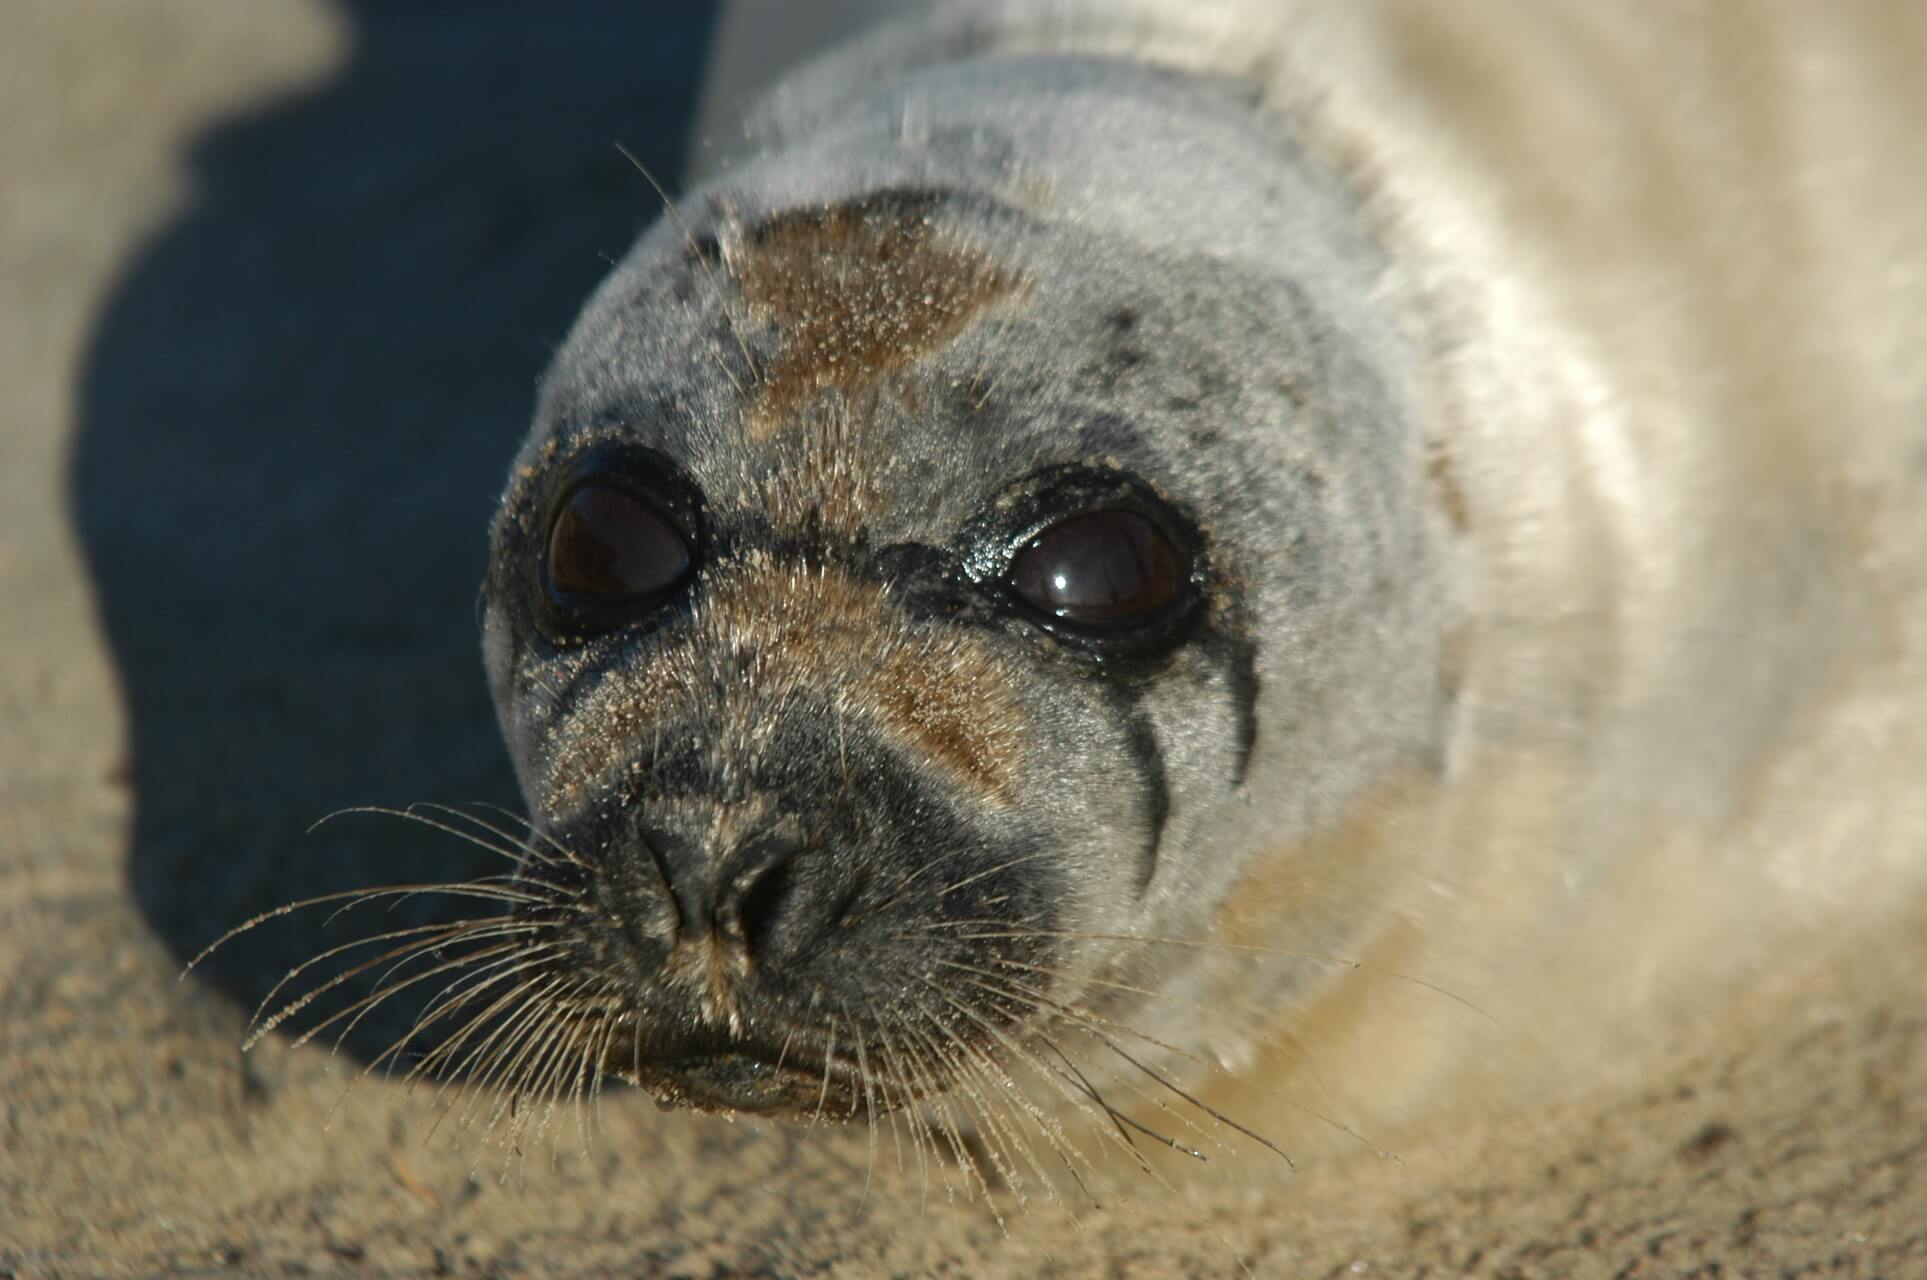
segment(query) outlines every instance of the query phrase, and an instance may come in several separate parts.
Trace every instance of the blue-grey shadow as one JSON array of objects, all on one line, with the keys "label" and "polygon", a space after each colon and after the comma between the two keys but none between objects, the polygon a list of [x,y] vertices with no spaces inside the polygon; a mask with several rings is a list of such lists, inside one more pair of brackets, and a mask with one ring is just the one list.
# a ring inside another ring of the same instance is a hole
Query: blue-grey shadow
[{"label": "blue-grey shadow", "polygon": [[[353,44],[342,70],[318,88],[264,104],[195,138],[184,158],[193,187],[188,208],[140,251],[104,305],[84,371],[71,496],[132,725],[125,766],[137,809],[127,876],[146,920],[183,963],[231,925],[285,902],[376,883],[455,880],[492,869],[489,854],[392,819],[346,816],[308,833],[315,820],[343,807],[433,801],[517,803],[480,674],[474,616],[488,517],[546,360],[593,281],[659,211],[658,197],[614,147],[620,140],[666,180],[677,172],[711,18],[709,4],[342,1]],[[329,922],[325,909],[277,919],[226,944],[195,971],[250,1009],[292,964],[363,932],[447,918],[461,906],[422,898]],[[365,1062],[420,1005],[405,998],[351,1035],[344,1048]]]}]

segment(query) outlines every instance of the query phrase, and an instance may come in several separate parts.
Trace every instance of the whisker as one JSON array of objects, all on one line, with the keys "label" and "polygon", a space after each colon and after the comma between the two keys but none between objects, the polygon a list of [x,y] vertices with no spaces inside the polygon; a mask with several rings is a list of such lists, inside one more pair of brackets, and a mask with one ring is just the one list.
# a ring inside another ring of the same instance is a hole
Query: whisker
[{"label": "whisker", "polygon": [[[868,1065],[861,1022],[838,1002],[851,1019],[858,1072],[867,1124],[867,1152],[865,1181],[856,1212],[860,1217],[867,1203],[874,1172],[878,1123],[871,1073]],[[852,1117],[856,1110],[856,1096],[853,1088]]]},{"label": "whisker", "polygon": [[[258,1023],[277,996],[289,983],[314,966],[358,948],[411,937],[421,938],[423,950],[431,950],[447,941],[459,940],[471,928],[480,925],[512,920],[511,916],[504,915],[451,922],[427,924],[383,932],[359,938],[330,947],[287,971],[258,1003],[250,1019],[250,1025]],[[405,954],[416,948],[400,948]]]},{"label": "whisker", "polygon": [[[936,1122],[934,1127],[951,1151],[962,1182],[966,1201],[973,1201],[979,1188],[983,1188],[986,1203],[1002,1229],[1004,1225],[1001,1214],[996,1209],[987,1178],[959,1136],[962,1121],[966,1120],[956,1099],[938,1086],[936,1078],[929,1073],[929,1064],[920,1063],[915,1067],[927,1099],[925,1104]],[[945,1184],[946,1200],[954,1205],[956,1185],[946,1173]]]},{"label": "whisker", "polygon": [[491,1089],[497,1078],[510,1064],[515,1048],[534,1025],[550,1013],[550,999],[569,982],[566,975],[550,973],[544,981],[525,983],[518,988],[521,1004],[484,1037],[470,1048],[452,1074],[471,1081],[478,1090],[462,1110],[462,1124],[471,1124],[481,1095]]},{"label": "whisker", "polygon": [[[640,160],[624,144],[617,142],[615,147],[647,180],[662,201],[665,209],[683,230],[687,246],[703,271],[742,355],[753,381],[759,383],[763,380],[727,298],[712,271],[706,256],[699,251],[693,231],[663,186]],[[740,399],[747,397],[743,387],[719,359],[718,365],[735,388]]]},{"label": "whisker", "polygon": [[[502,995],[466,1027],[460,1040],[466,1041],[475,1030],[494,1022],[494,1029],[470,1047],[461,1062],[445,1072],[439,1063],[451,1061],[454,1053],[443,1054],[443,1045],[417,1065],[417,1072],[434,1062],[434,1069],[443,1079],[435,1094],[435,1103],[441,1109],[423,1140],[425,1146],[456,1106],[452,1098],[443,1106],[442,1099],[456,1079],[468,1076],[472,1066],[479,1062],[496,1063],[499,1059],[494,1048],[508,1030],[534,1016],[541,1006],[542,999],[563,980],[558,976],[551,974],[524,979]],[[463,1108],[464,1124],[469,1123],[473,1108],[472,1097],[470,1106]]]},{"label": "whisker", "polygon": [[[1174,1054],[1217,1075],[1236,1080],[1361,1145],[1380,1158],[1398,1161],[1399,1157],[1381,1146],[1367,1135],[1333,1115],[1280,1092],[1240,1077],[1209,1057],[1190,1052],[1086,1008],[1073,1010],[1085,1019],[1095,1019],[1115,1030],[1141,1040],[1154,1047]],[[1069,977],[1086,985],[1112,988],[1156,999],[1177,1000],[1175,995],[1071,973],[1054,967],[1036,965],[1001,957],[998,962],[1002,966],[1038,974],[1047,978]],[[1258,1043],[1296,1053],[1293,1047],[1299,1043],[1294,1036],[1288,1044],[1275,1035],[1255,1033]],[[1329,1100],[1330,1092],[1314,1070],[1305,1065],[1304,1070]],[[976,969],[981,976],[990,977],[989,971]]]},{"label": "whisker", "polygon": [[811,1123],[812,1127],[820,1123],[827,1100],[831,1075],[835,1060],[834,1056],[837,1030],[837,1024],[834,1014],[829,1014],[827,1024],[827,1046],[825,1050],[825,1064],[818,1102]]},{"label": "whisker", "polygon": [[[390,817],[429,828],[505,858],[518,868],[512,875],[480,878],[467,884],[498,884],[507,889],[519,888],[532,894],[528,901],[560,905],[580,897],[580,889],[555,883],[531,872],[530,862],[549,868],[570,865],[593,874],[595,868],[553,840],[543,836],[527,819],[518,819],[534,837],[542,839],[563,855],[561,861],[462,809],[430,802],[419,802],[404,809],[381,806],[361,806],[339,810],[321,819],[310,830],[341,816],[363,814]],[[455,825],[456,820],[479,829],[503,842],[498,845],[478,836],[474,832]],[[430,813],[447,815],[452,821],[426,815]],[[532,893],[530,888],[540,888],[540,893]]]},{"label": "whisker", "polygon": [[[409,983],[397,984],[391,988],[380,988],[327,1021],[332,1022],[351,1013],[353,1017],[335,1038],[333,1047],[337,1053],[346,1037],[367,1013],[378,1006],[397,990],[414,983],[412,978]],[[398,1050],[417,1034],[422,1024],[419,1017],[408,1033],[359,1070],[335,1099],[327,1115],[327,1123],[331,1123],[336,1112],[356,1084],[369,1075],[389,1053]],[[417,979],[425,979],[449,970],[463,967],[496,952],[511,953],[519,949],[517,944],[505,944],[480,953],[448,961],[420,975]],[[291,1047],[300,1047],[326,1028],[329,1023],[322,1023],[293,1041]]]},{"label": "whisker", "polygon": [[[896,1077],[901,1094],[906,1099],[915,1098],[916,1090],[902,1059],[902,1054],[886,1027],[878,1025],[879,1048]],[[914,1116],[907,1116],[902,1123],[910,1130],[913,1154],[917,1164],[920,1184],[920,1212],[927,1208],[928,1190],[928,1172],[921,1132]],[[897,1141],[898,1121],[896,1108],[892,1108],[891,1115],[893,1142]],[[899,1172],[904,1170],[901,1146],[897,1147],[897,1160]]]},{"label": "whisker", "polygon": [[[386,1063],[386,1071],[392,1073],[408,1043],[442,1020],[466,1009],[490,990],[536,962],[526,958],[526,951],[518,947],[518,954],[505,955],[491,960],[451,982],[415,1020],[408,1031],[371,1060],[367,1070]],[[404,1083],[411,1083],[418,1078],[423,1065],[430,1059],[424,1056],[404,1074]],[[474,1018],[452,1033],[465,1039],[478,1025]],[[437,1052],[450,1042],[445,1040],[436,1046]],[[539,950],[552,950],[549,944],[540,944]]]},{"label": "whisker", "polygon": [[525,862],[525,851],[518,842],[495,843],[440,819],[422,814],[418,809],[437,808],[445,810],[448,806],[433,806],[425,803],[402,808],[377,805],[350,806],[333,811],[312,823],[307,830],[308,835],[344,817],[365,815],[388,817],[426,827],[451,836],[467,844],[503,858],[517,865]]},{"label": "whisker", "polygon": [[[1296,1164],[1285,1151],[1269,1139],[1234,1120],[1187,1092],[1166,1076],[1133,1057],[1100,1029],[1096,1016],[1060,1003],[1041,993],[1010,982],[1015,991],[1035,999],[1041,1006],[1050,1007],[1146,1076],[1211,1118],[1271,1150],[1295,1170]],[[1197,1061],[1201,1059],[1129,1027],[1111,1024],[1122,1033],[1131,1035],[1156,1047]],[[978,971],[952,961],[938,960],[939,964],[971,972]],[[965,979],[983,990],[994,990],[975,978]]]},{"label": "whisker", "polygon": [[1169,1136],[1148,1127],[1108,1103],[1075,1063],[1055,1042],[1046,1040],[1045,1044],[1061,1061],[1065,1070],[1075,1077],[1078,1087],[1099,1106],[1119,1129],[1120,1135],[1136,1154],[1136,1142],[1122,1127],[1128,1126],[1147,1137],[1200,1162],[1208,1162],[1208,1157],[1200,1150],[1182,1145]]},{"label": "whisker", "polygon": [[[508,942],[451,960],[370,993],[305,1030],[290,1043],[290,1048],[300,1048],[343,1019],[354,1017],[383,1002],[402,991],[452,969],[464,967],[478,959],[514,950],[520,944]],[[354,968],[307,993],[264,1022],[243,1043],[244,1052],[293,1013],[306,1007],[315,998],[375,966],[386,962],[391,956],[384,955]]]},{"label": "whisker", "polygon": [[[527,945],[522,940],[468,951],[452,957],[410,978],[406,984],[394,980],[394,976],[405,966],[425,955],[439,955],[450,944],[442,943],[418,949],[396,961],[377,981],[375,991],[385,998],[388,993],[440,973],[466,969],[480,961],[487,961],[484,969],[514,959]],[[466,935],[457,942],[478,942],[501,937],[516,938],[523,930],[509,928],[498,928]],[[373,1002],[355,1015],[334,1039],[337,1049],[378,1002]],[[470,975],[465,973],[451,981],[451,985]]]},{"label": "whisker", "polygon": [[[407,812],[422,810],[444,816],[447,820],[466,823],[500,841],[502,850],[513,849],[519,861],[533,860],[547,866],[574,865],[584,870],[591,870],[588,864],[571,854],[527,819],[497,805],[478,801],[472,807],[509,819],[524,828],[525,834],[516,834],[466,808],[433,802],[419,802],[409,806]],[[542,848],[540,844],[547,844],[549,849]]]},{"label": "whisker", "polygon": [[[1232,943],[1209,939],[1189,939],[1118,933],[1081,932],[1028,929],[956,934],[960,940],[1034,940],[1123,942],[1252,954],[1317,962],[1393,979],[1428,990],[1464,1007],[1494,1026],[1503,1029],[1499,1021],[1471,1000],[1448,989],[1413,975],[1372,965],[1367,962],[1313,951],[1275,948],[1254,944]],[[1007,925],[1007,921],[986,920],[977,922],[955,921],[932,921],[931,928],[972,924]]]},{"label": "whisker", "polygon": [[[447,997],[451,1009],[434,1008],[435,1019],[484,997],[483,993],[503,982],[513,981],[514,985],[490,998],[490,1003],[411,1066],[404,1079],[411,1084],[431,1076],[441,1081],[435,1095],[438,1102],[460,1073],[456,1070],[443,1070],[456,1054],[510,1005],[524,996],[543,975],[517,977],[543,965],[547,956],[523,956],[518,963],[496,962],[495,972],[483,974],[483,980],[461,992],[459,996]],[[544,950],[554,950],[552,946],[545,945]]]},{"label": "whisker", "polygon": [[552,866],[566,865],[593,874],[597,871],[595,865],[526,816],[499,805],[484,801],[472,803],[472,807],[492,814],[523,829],[527,834],[524,847],[537,856],[546,858]]},{"label": "whisker", "polygon": [[[907,873],[900,876],[890,889],[891,896],[853,921],[853,925],[875,917],[903,901],[917,880],[967,852],[959,847],[942,850],[937,856],[920,863]],[[934,897],[939,900],[955,891],[1017,865],[1055,855],[1053,850],[1042,850],[1016,857],[988,868],[977,871],[938,890]]]},{"label": "whisker", "polygon": [[[526,1123],[522,1113],[524,1099],[535,1097],[533,1086],[546,1056],[555,1046],[557,1029],[566,1013],[563,1002],[586,984],[587,978],[577,977],[556,992],[546,995],[513,1040],[506,1042],[496,1062],[481,1082],[484,1090],[498,1097],[485,1126],[485,1133],[492,1136],[507,1113],[511,1124],[504,1140],[513,1153]],[[465,1120],[473,1111],[466,1111]]]},{"label": "whisker", "polygon": [[[976,1023],[1020,1060],[1028,1064],[1064,1096],[1067,1102],[1102,1132],[1102,1125],[1083,1100],[1068,1090],[1061,1080],[1054,1078],[1046,1063],[1036,1054],[1015,1040],[1003,1030],[929,979],[923,978],[948,1003],[964,1017]],[[1052,1119],[1018,1087],[1016,1091],[1024,1099],[1033,1121],[1051,1142],[1058,1155],[1074,1173],[1072,1157],[1082,1161],[1095,1178],[1099,1171],[1082,1149],[1072,1142],[1062,1126]],[[1032,1011],[1032,1005],[1018,1000],[1020,1018]],[[1129,1152],[1139,1163],[1143,1163],[1141,1155],[1127,1145]],[[1101,1098],[1093,1099],[1108,1111]],[[978,1051],[986,1062],[995,1061]]]},{"label": "whisker", "polygon": [[[1055,1198],[1054,1188],[1019,1126],[996,1107],[996,1083],[965,1044],[936,1018],[926,1020],[950,1037],[955,1048],[947,1054],[917,1027],[906,1027],[906,1031],[919,1037],[923,1042],[933,1067],[947,1063],[987,1086],[982,1090],[968,1079],[953,1074],[951,1078],[965,1089],[968,1097],[976,1102],[987,1144],[994,1142],[996,1149],[988,1152],[1000,1175],[1016,1197],[1020,1209],[1028,1210],[1029,1198],[1019,1166],[1027,1163],[1049,1195]],[[1022,1094],[1012,1078],[1000,1070],[1007,1084]]]}]

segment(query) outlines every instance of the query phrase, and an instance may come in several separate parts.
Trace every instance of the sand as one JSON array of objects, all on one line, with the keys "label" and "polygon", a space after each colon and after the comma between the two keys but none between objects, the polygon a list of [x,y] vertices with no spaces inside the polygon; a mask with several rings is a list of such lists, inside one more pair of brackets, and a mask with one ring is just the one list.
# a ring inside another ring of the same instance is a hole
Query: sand
[{"label": "sand", "polygon": [[314,916],[260,929],[181,982],[181,965],[225,927],[288,898],[371,882],[466,875],[486,856],[379,817],[313,821],[345,805],[514,800],[475,657],[473,605],[488,510],[542,364],[586,288],[658,206],[612,143],[673,176],[707,21],[695,8],[581,4],[560,20],[504,4],[472,5],[460,21],[412,4],[299,0],[9,0],[0,47],[0,872],[0,1275],[921,1275],[1927,1276],[1927,912],[1786,963],[1719,1016],[1638,1058],[1583,1098],[1401,1134],[1392,1161],[1365,1153],[1238,1177],[1207,1170],[1170,1193],[1140,1182],[1075,1216],[1046,1204],[1006,1218],[922,1192],[882,1139],[661,1114],[635,1093],[611,1093],[586,1151],[571,1127],[507,1156],[433,1096],[378,1077],[342,1090],[397,1024],[376,1018],[335,1053],[278,1039],[239,1053],[248,1008],[317,941],[352,936]]}]

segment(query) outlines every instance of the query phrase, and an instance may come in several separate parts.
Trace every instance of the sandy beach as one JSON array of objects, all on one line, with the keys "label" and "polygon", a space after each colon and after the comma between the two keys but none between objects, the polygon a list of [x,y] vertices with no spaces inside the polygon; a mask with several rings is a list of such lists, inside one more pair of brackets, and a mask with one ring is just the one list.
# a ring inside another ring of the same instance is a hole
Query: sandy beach
[{"label": "sandy beach", "polygon": [[[1927,907],[1787,963],[1724,1010],[1572,1103],[1441,1123],[1391,1150],[1154,1186],[1075,1210],[951,1203],[861,1130],[812,1131],[664,1114],[631,1090],[603,1097],[591,1143],[567,1120],[516,1154],[483,1141],[492,1099],[355,1077],[406,1026],[407,1000],[356,1027],[337,1051],[276,1036],[241,1054],[248,1014],[290,965],[353,933],[312,912],[246,934],[182,980],[184,964],[229,926],[288,900],[374,883],[459,878],[487,866],[488,853],[378,814],[323,817],[353,806],[517,802],[476,657],[474,605],[487,519],[541,369],[583,295],[660,205],[615,143],[673,181],[709,28],[701,9],[584,3],[561,17],[502,3],[448,9],[368,0],[10,0],[0,49],[0,852],[0,1276],[910,1276],[1927,1276]],[[446,910],[409,901],[389,917],[401,929]]]}]

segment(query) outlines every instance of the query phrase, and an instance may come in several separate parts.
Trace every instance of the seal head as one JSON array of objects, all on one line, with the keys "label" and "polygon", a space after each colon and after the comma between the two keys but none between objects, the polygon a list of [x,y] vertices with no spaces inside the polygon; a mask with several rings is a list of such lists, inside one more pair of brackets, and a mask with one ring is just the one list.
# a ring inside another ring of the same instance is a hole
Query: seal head
[{"label": "seal head", "polygon": [[[1316,977],[1161,944],[1209,935],[1261,861],[1285,857],[1389,771],[1436,768],[1450,707],[1437,656],[1446,624],[1441,521],[1425,497],[1425,459],[1405,340],[1366,308],[1380,264],[1341,188],[1227,86],[1104,60],[1021,58],[928,69],[691,194],[646,235],[595,295],[555,361],[499,511],[484,595],[490,683],[534,818],[526,962],[545,1007],[577,1030],[585,1062],[645,1082],[665,1103],[796,1116],[871,1114],[952,1091],[1067,1093],[1076,1060],[1129,1029],[1188,1050],[1235,1034],[1182,996],[1216,981],[1269,984],[1282,1001]],[[1372,921],[1358,908],[1317,912],[1299,947],[1338,946]]]}]

